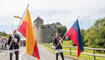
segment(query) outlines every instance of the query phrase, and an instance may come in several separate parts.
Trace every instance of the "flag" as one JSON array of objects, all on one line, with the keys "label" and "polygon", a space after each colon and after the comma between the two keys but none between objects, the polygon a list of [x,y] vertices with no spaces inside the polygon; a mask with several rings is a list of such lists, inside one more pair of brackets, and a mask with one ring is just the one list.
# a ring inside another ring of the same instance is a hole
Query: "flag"
[{"label": "flag", "polygon": [[25,38],[26,36],[26,53],[30,55],[38,58],[38,60],[40,60],[39,52],[38,49],[36,40],[34,32],[33,26],[29,12],[29,11],[28,9],[25,17],[23,21],[18,30],[18,31],[24,35]]},{"label": "flag", "polygon": [[74,43],[77,47],[77,56],[78,58],[80,54],[83,50],[84,51],[82,39],[80,30],[78,20],[76,20],[76,22],[74,24],[69,30],[66,34]]}]

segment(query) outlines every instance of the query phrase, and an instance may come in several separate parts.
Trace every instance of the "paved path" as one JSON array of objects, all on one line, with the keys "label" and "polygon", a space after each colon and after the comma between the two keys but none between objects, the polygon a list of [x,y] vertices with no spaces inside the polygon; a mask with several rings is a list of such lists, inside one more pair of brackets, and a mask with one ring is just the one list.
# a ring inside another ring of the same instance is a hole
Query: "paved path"
[{"label": "paved path", "polygon": [[[56,58],[54,53],[52,53],[47,49],[43,46],[40,45],[38,46],[40,55],[40,60],[55,60],[55,58]],[[19,60],[38,60],[36,58],[29,55],[25,53],[25,47],[21,47],[23,48],[20,48]],[[9,60],[9,53],[3,52],[5,53],[1,52],[3,53],[0,53],[0,60]],[[72,60],[74,59],[65,58],[65,60]],[[57,60],[61,60],[61,58],[59,54],[59,59]],[[14,54],[13,60],[15,60],[15,56]]]},{"label": "paved path", "polygon": [[[8,50],[4,51],[6,50],[0,50],[0,60],[9,60],[10,58],[8,57],[10,57],[9,53],[11,52]],[[21,47],[19,52],[20,54],[24,52],[25,48]],[[13,54],[13,60],[15,60],[15,54]]]},{"label": "paved path", "polygon": [[[50,51],[43,46],[39,45],[41,46],[37,46],[39,47],[40,59],[41,60],[57,60],[55,58],[56,58],[55,54],[50,52]],[[23,58],[20,60],[30,60],[28,59],[33,60],[38,60],[36,58],[32,58],[34,57],[27,55],[24,51],[23,53],[19,55],[22,56],[19,58]],[[72,60],[74,59],[66,58],[64,59],[67,60]],[[61,60],[61,58],[59,54],[59,59],[58,60]]]}]

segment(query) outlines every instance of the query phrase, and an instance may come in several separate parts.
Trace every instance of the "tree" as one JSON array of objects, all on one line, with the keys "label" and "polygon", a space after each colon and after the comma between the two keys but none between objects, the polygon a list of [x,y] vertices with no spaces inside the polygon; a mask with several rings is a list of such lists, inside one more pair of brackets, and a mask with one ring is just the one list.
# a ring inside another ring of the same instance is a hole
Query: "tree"
[{"label": "tree", "polygon": [[99,19],[95,21],[94,25],[90,28],[88,30],[86,33],[88,34],[85,35],[84,42],[85,40],[85,45],[89,47],[101,48],[105,48],[105,18],[101,18],[103,19]]},{"label": "tree", "polygon": [[7,33],[5,32],[0,32],[0,36],[7,36]]},{"label": "tree", "polygon": [[64,26],[58,26],[58,33],[60,33],[60,35],[62,38],[65,34],[67,30],[68,29]]},{"label": "tree", "polygon": [[84,39],[86,35],[86,31],[83,29],[79,30],[81,31],[82,38],[84,46],[85,46],[85,42]]}]

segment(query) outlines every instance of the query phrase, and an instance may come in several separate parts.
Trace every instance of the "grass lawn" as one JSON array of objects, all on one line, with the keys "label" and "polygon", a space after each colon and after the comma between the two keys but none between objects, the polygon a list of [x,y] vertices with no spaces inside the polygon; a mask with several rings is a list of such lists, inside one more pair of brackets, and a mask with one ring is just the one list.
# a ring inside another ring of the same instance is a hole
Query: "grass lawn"
[{"label": "grass lawn", "polygon": [[[80,56],[80,60],[94,60],[94,57],[93,56],[85,55],[81,54]],[[65,55],[70,57],[76,58],[77,53],[76,55],[76,53],[71,53],[71,57],[70,55],[70,52],[66,52],[64,51],[64,53]],[[56,51],[49,47],[53,46],[52,45],[52,43],[48,43],[50,44],[42,44],[47,47],[45,48],[47,48],[51,51],[55,53]],[[63,41],[63,46],[67,46],[72,46],[72,42],[73,43],[70,39],[70,41]],[[84,53],[88,53],[92,54],[93,52],[93,50],[90,50],[86,49],[85,48]],[[96,60],[105,60],[105,58],[101,57],[96,57]],[[95,54],[100,55],[105,55],[105,53],[101,53],[95,52]],[[77,48],[72,48],[71,51],[77,51]],[[63,47],[63,50],[69,50],[71,49],[69,48],[65,48]]]}]

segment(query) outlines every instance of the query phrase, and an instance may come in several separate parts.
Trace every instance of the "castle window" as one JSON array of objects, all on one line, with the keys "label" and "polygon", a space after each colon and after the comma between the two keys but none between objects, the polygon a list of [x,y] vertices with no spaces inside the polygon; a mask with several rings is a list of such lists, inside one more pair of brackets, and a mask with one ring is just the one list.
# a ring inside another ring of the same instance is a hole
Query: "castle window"
[{"label": "castle window", "polygon": [[41,27],[44,28],[44,26]]},{"label": "castle window", "polygon": [[50,26],[47,27],[50,28]]},{"label": "castle window", "polygon": [[51,36],[54,36],[52,33]]},{"label": "castle window", "polygon": [[56,26],[55,27],[56,29]]}]

